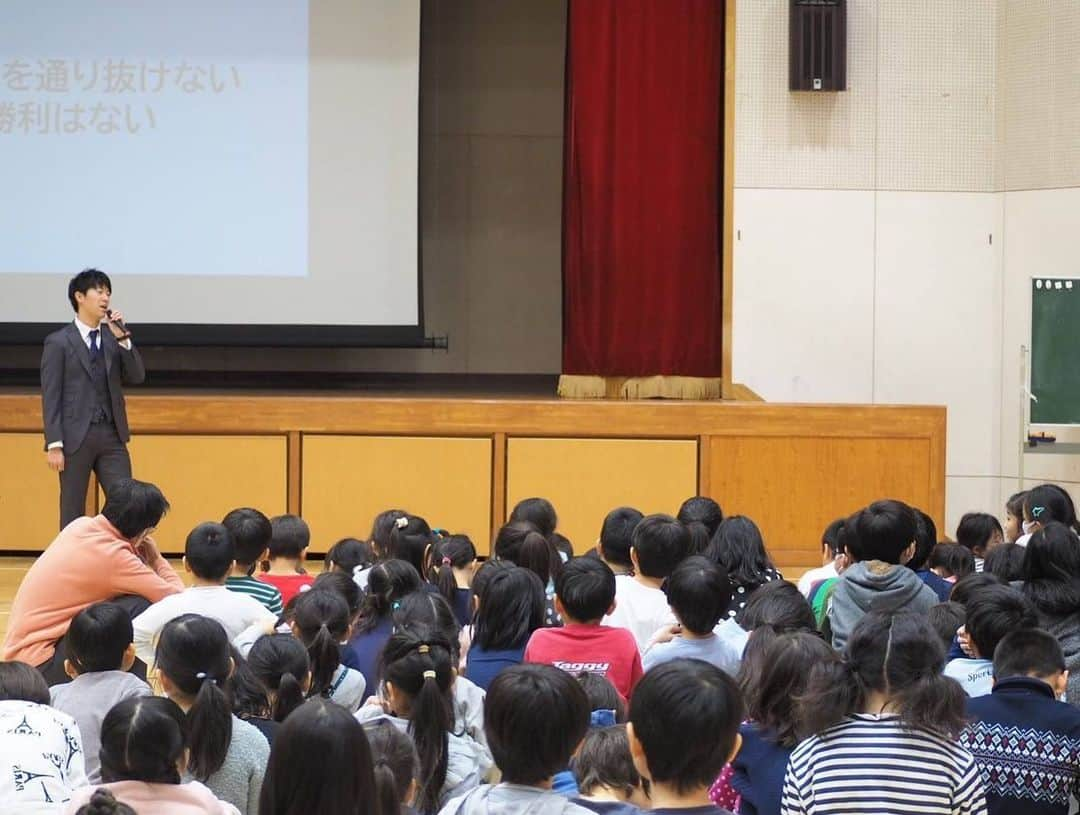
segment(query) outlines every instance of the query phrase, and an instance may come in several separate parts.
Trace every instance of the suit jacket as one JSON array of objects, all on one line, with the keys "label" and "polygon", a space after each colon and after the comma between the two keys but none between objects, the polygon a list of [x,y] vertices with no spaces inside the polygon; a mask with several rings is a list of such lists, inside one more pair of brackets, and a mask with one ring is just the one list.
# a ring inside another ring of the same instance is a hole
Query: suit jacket
[{"label": "suit jacket", "polygon": [[[96,400],[90,372],[90,352],[73,321],[45,338],[41,367],[42,401],[46,448],[52,442],[62,441],[66,455],[78,450],[86,436],[95,408]],[[114,424],[122,441],[127,442],[130,437],[122,388],[122,384],[139,384],[145,379],[145,370],[138,351],[133,345],[130,351],[122,348],[109,329],[102,324],[100,340],[106,366]]]}]

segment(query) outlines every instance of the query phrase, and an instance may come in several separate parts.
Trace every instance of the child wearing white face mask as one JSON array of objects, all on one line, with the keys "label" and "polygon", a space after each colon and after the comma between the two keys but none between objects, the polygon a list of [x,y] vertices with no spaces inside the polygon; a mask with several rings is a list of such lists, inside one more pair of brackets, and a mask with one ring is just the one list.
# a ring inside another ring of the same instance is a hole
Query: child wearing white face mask
[{"label": "child wearing white face mask", "polygon": [[1023,517],[1022,530],[1024,534],[1016,540],[1017,545],[1026,546],[1033,533],[1043,528],[1050,522],[1059,522],[1070,528],[1076,535],[1079,530],[1074,502],[1068,492],[1063,488],[1054,484],[1041,484],[1027,492],[1023,500]]}]

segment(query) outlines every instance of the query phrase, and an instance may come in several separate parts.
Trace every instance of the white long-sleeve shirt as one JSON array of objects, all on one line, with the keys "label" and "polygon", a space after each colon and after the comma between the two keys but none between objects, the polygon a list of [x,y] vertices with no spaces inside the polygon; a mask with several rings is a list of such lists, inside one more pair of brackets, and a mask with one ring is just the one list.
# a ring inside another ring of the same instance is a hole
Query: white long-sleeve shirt
[{"label": "white long-sleeve shirt", "polygon": [[166,623],[184,614],[197,614],[216,620],[223,626],[230,641],[238,640],[249,644],[276,623],[276,616],[255,599],[247,595],[232,591],[222,586],[193,586],[180,593],[169,596],[153,604],[133,621],[136,655],[148,665],[153,664],[157,638]]}]

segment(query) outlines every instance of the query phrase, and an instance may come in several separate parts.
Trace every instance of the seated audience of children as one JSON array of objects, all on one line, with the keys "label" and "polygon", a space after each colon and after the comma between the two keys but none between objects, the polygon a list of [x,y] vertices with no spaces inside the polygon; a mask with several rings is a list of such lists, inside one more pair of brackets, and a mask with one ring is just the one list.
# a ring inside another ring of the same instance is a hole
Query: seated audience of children
[{"label": "seated audience of children", "polygon": [[[796,585],[781,578],[752,519],[724,516],[715,500],[699,495],[683,503],[676,518],[621,507],[606,515],[596,550],[576,559],[569,541],[556,544],[556,508],[540,497],[520,502],[494,540],[493,557],[478,568],[476,546],[400,509],[379,513],[369,539],[344,538],[335,543],[317,580],[303,572],[310,533],[302,518],[242,508],[190,530],[183,561],[194,585],[187,590],[149,537],[168,505],[154,485],[128,480],[113,488],[103,514],[70,524],[27,573],[12,608],[4,655],[26,657],[0,664],[0,811],[102,815],[216,813],[255,815],[509,815],[513,813],[633,815],[639,807],[664,814],[821,815],[861,812],[932,815],[1066,815],[1080,784],[1080,714],[1066,701],[1080,702],[1080,540],[1073,499],[1055,484],[1010,497],[1004,529],[986,512],[961,517],[956,544],[937,544],[934,520],[899,501],[878,501],[827,527],[821,564]],[[135,675],[144,661],[155,664],[150,687]],[[269,553],[270,573],[257,571]]]}]

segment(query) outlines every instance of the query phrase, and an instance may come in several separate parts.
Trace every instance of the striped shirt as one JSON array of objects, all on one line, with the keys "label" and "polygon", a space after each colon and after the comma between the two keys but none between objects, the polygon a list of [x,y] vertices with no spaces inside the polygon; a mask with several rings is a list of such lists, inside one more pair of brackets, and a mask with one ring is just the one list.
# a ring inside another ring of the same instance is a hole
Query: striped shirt
[{"label": "striped shirt", "polygon": [[800,744],[793,752],[785,775],[780,815],[978,815],[986,815],[987,809],[983,785],[972,755],[956,743],[925,730],[904,727],[897,716],[857,714]]},{"label": "striped shirt", "polygon": [[250,576],[238,577],[229,576],[226,580],[226,589],[251,596],[267,608],[271,612],[280,617],[283,611],[283,606],[281,592],[274,586],[260,581]]}]

